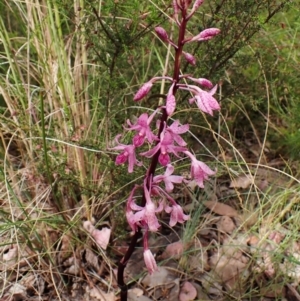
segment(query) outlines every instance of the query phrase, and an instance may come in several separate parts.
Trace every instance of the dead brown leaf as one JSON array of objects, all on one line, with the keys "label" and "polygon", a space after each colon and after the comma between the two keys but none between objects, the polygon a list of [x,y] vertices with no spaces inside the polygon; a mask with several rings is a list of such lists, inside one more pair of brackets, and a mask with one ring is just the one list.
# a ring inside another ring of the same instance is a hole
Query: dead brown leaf
[{"label": "dead brown leaf", "polygon": [[148,298],[149,297],[143,295],[144,293],[142,289],[137,288],[133,288],[128,291],[128,301],[152,301],[152,299]]},{"label": "dead brown leaf", "polygon": [[184,246],[182,241],[180,239],[179,241],[172,243],[167,246],[165,250],[161,256],[162,259],[166,259],[171,257],[175,259],[179,259],[182,255],[184,250]]},{"label": "dead brown leaf", "polygon": [[218,230],[224,233],[228,233],[230,234],[234,231],[236,227],[232,219],[228,216],[222,216],[217,223],[217,226]]},{"label": "dead brown leaf", "polygon": [[231,188],[244,189],[248,188],[250,185],[254,184],[254,179],[252,175],[248,174],[244,175],[242,175],[232,180],[229,187]]},{"label": "dead brown leaf", "polygon": [[167,283],[174,279],[174,277],[170,271],[167,268],[163,267],[159,267],[159,269],[153,273],[151,274],[147,274],[143,280],[142,281],[143,284],[149,287],[154,287],[166,284]]},{"label": "dead brown leaf", "polygon": [[93,288],[89,290],[89,293],[92,298],[96,298],[97,300],[104,301],[115,301],[116,299],[114,292],[112,292],[106,293],[99,288],[95,287],[93,287]]},{"label": "dead brown leaf", "polygon": [[239,282],[243,279],[242,274],[246,269],[247,265],[244,261],[237,259],[233,257],[227,257],[221,249],[217,252],[212,255],[210,259],[210,264],[215,273],[219,276],[222,281],[230,291],[234,287],[236,291],[239,288],[243,288]]},{"label": "dead brown leaf", "polygon": [[219,215],[221,215],[231,217],[237,217],[238,215],[238,213],[235,209],[228,205],[215,201],[206,201],[205,203],[204,201],[204,205],[213,212]]},{"label": "dead brown leaf", "polygon": [[179,295],[179,300],[182,301],[189,301],[194,300],[197,296],[197,291],[196,289],[191,282],[185,281],[182,286]]}]

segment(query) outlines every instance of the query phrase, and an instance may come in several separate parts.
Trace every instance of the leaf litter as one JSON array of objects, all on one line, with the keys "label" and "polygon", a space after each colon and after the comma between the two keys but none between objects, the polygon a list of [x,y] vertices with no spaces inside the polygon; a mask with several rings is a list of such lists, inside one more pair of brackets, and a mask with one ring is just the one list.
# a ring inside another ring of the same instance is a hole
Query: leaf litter
[{"label": "leaf litter", "polygon": [[[199,219],[199,224],[190,236],[186,235],[187,228],[177,227],[175,232],[171,232],[167,226],[163,226],[159,234],[151,238],[150,246],[159,264],[159,270],[152,275],[148,275],[143,259],[142,247],[136,249],[125,270],[127,282],[131,283],[128,295],[129,301],[157,301],[172,300],[176,301],[201,300],[272,300],[279,298],[283,300],[298,300],[298,288],[300,284],[300,241],[293,239],[293,231],[279,220],[275,228],[272,220],[264,219],[259,223],[259,216],[254,215],[255,219],[249,227],[249,216],[255,212],[258,200],[253,197],[242,203],[238,198],[242,192],[256,186],[261,191],[266,191],[274,178],[260,172],[263,178],[258,180],[253,176],[244,176],[233,179],[228,186],[222,186],[222,191],[209,193],[211,200],[201,202],[204,206]],[[50,257],[41,258],[37,252],[21,243],[11,243],[0,247],[0,283],[4,288],[1,293],[0,300],[69,300],[71,295],[72,300],[105,300],[110,301],[119,300],[119,291],[112,268],[126,249],[127,243],[116,239],[112,230],[106,226],[98,229],[93,221],[83,221],[80,237],[86,242],[78,247],[72,241],[72,235],[66,232],[62,235],[59,230],[46,226],[39,229],[38,234],[45,239],[45,243],[55,246],[56,252],[52,259],[58,267],[47,273]],[[197,202],[191,207],[188,202],[184,208],[195,211],[200,206]],[[276,178],[277,184],[284,185],[283,181]],[[41,269],[41,273],[36,271],[37,262]],[[50,205],[48,211],[55,214]],[[2,239],[8,241],[8,237],[2,235]],[[66,278],[62,281],[59,274]],[[189,199],[188,195],[182,199]]]}]

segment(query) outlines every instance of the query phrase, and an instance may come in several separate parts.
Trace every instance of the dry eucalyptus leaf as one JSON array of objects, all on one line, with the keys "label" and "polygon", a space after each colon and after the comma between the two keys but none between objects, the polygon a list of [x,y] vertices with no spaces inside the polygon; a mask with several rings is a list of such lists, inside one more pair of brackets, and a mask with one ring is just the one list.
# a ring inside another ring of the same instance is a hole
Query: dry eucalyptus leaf
[{"label": "dry eucalyptus leaf", "polygon": [[9,249],[7,253],[3,254],[3,261],[10,261],[16,259],[18,252],[18,250],[17,245],[13,245],[13,247]]},{"label": "dry eucalyptus leaf", "polygon": [[147,274],[143,280],[142,279],[142,284],[149,287],[154,287],[166,284],[167,283],[174,279],[173,275],[164,267],[159,267],[158,271],[156,271],[150,275],[151,274]]},{"label": "dry eucalyptus leaf", "polygon": [[194,300],[197,296],[197,291],[196,289],[191,282],[185,281],[182,286],[180,291],[179,298],[180,301],[189,301]]},{"label": "dry eucalyptus leaf", "polygon": [[182,255],[184,250],[184,246],[182,241],[180,239],[179,241],[172,243],[167,246],[165,250],[162,254],[161,257],[162,259],[166,259],[171,257],[175,259],[179,259]]},{"label": "dry eucalyptus leaf", "polygon": [[128,301],[152,301],[152,299],[148,298],[149,297],[143,295],[144,293],[142,289],[137,288],[133,288],[133,289],[128,290]]},{"label": "dry eucalyptus leaf", "polygon": [[168,296],[165,299],[165,301],[169,300],[176,301],[178,300],[180,289],[180,282],[179,278],[176,278],[176,279],[172,281],[172,285],[173,285],[169,292]]},{"label": "dry eucalyptus leaf", "polygon": [[134,288],[129,290],[128,289],[128,293],[129,293],[138,297],[142,296],[144,293],[142,289],[138,288]]},{"label": "dry eucalyptus leaf", "polygon": [[97,271],[100,269],[99,263],[98,262],[98,258],[94,253],[94,252],[89,249],[86,249],[85,252],[85,259],[89,265]]},{"label": "dry eucalyptus leaf", "polygon": [[204,205],[213,212],[219,215],[223,215],[231,217],[236,217],[238,216],[238,212],[235,209],[228,205],[215,201],[207,201],[203,203],[205,204]]},{"label": "dry eucalyptus leaf", "polygon": [[85,221],[83,224],[83,226],[91,235],[99,246],[105,250],[106,250],[107,246],[108,245],[111,233],[111,229],[104,227],[104,228],[100,230],[96,229],[94,225],[89,221]]},{"label": "dry eucalyptus leaf", "polygon": [[231,234],[235,229],[236,227],[232,219],[228,216],[222,216],[217,223],[217,227],[220,232],[227,233]]},{"label": "dry eucalyptus leaf", "polygon": [[262,287],[260,289],[260,295],[269,298],[278,298],[281,300],[282,300],[281,298],[286,295],[285,290],[284,284],[282,283],[273,283],[271,284],[266,285],[268,286]]},{"label": "dry eucalyptus leaf", "polygon": [[10,294],[12,298],[9,300],[26,300],[27,295],[26,288],[24,286],[17,283],[14,283],[10,289],[9,290],[9,294]]},{"label": "dry eucalyptus leaf", "polygon": [[233,179],[231,182],[229,187],[231,188],[235,188],[240,189],[238,188],[244,189],[248,188],[250,185],[254,184],[254,179],[252,175],[246,174],[248,175],[242,175],[237,178]]},{"label": "dry eucalyptus leaf", "polygon": [[210,297],[213,296],[212,300],[222,300],[223,298],[223,289],[221,284],[217,281],[218,277],[214,271],[212,270],[208,273],[203,274],[200,278],[200,283],[201,281],[202,286],[206,293],[210,295]]},{"label": "dry eucalyptus leaf", "polygon": [[166,284],[154,287],[152,289],[149,295],[150,295],[153,300],[157,300],[166,301],[170,300],[175,301],[179,301],[178,296],[179,298],[180,284],[179,278],[174,279],[176,280],[172,280],[167,283]]},{"label": "dry eucalyptus leaf", "polygon": [[89,292],[89,293],[92,298],[96,298],[97,300],[104,301],[115,301],[116,299],[114,292],[106,293],[104,292],[100,289],[96,287],[93,287]]},{"label": "dry eucalyptus leaf", "polygon": [[237,283],[235,283],[240,281],[243,277],[241,277],[243,272],[246,268],[247,264],[240,260],[238,260],[234,258],[229,258],[226,256],[221,254],[221,252],[216,252],[211,256],[210,261],[211,266],[214,271],[221,279],[226,285],[229,289],[236,288],[241,284]]}]

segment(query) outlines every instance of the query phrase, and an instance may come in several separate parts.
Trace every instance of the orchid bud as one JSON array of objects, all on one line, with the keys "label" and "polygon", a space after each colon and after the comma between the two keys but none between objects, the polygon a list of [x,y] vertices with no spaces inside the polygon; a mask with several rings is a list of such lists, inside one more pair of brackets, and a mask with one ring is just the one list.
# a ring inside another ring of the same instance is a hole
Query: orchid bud
[{"label": "orchid bud", "polygon": [[135,95],[133,100],[136,101],[138,101],[144,98],[149,92],[153,85],[152,81],[149,81],[142,85],[142,86],[137,92]]},{"label": "orchid bud", "polygon": [[159,269],[158,268],[154,257],[150,249],[145,249],[143,254],[144,256],[144,260],[147,268],[150,274],[151,274]]},{"label": "orchid bud", "polygon": [[197,78],[189,77],[189,79],[204,87],[204,88],[211,89],[213,88],[213,84],[211,83],[212,82],[204,78]]},{"label": "orchid bud", "polygon": [[155,31],[159,38],[160,38],[164,41],[168,41],[169,40],[168,35],[164,28],[160,27],[156,27],[155,30]]},{"label": "orchid bud", "polygon": [[212,39],[215,36],[220,33],[220,29],[216,28],[209,28],[202,31],[197,35],[190,40],[186,42],[199,41],[203,41]]},{"label": "orchid bud", "polygon": [[176,100],[174,95],[172,94],[170,95],[168,95],[166,101],[166,111],[168,115],[169,116],[173,114],[175,110],[176,106]]},{"label": "orchid bud", "polygon": [[196,0],[193,5],[192,10],[194,12],[203,4],[204,0]]},{"label": "orchid bud", "polygon": [[169,116],[173,114],[175,110],[176,106],[176,100],[174,94],[173,95],[174,83],[170,88],[167,95],[166,102],[166,111],[168,115]]},{"label": "orchid bud", "polygon": [[176,16],[178,16],[179,11],[179,7],[177,1],[178,0],[173,0],[173,4],[174,14]]},{"label": "orchid bud", "polygon": [[186,52],[183,52],[183,54],[187,62],[192,65],[195,66],[196,62],[196,58],[191,54]]}]

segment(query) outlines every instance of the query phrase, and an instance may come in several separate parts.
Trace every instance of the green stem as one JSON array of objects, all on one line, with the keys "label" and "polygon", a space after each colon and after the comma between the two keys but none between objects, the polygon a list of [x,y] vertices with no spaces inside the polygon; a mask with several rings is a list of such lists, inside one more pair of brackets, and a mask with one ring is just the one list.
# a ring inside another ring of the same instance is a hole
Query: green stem
[{"label": "green stem", "polygon": [[[42,138],[43,144],[44,160],[46,168],[46,173],[49,185],[53,185],[51,184],[55,182],[54,181],[50,168],[50,165],[48,156],[47,147],[47,142],[46,138],[45,125],[44,105],[44,95],[41,94],[40,97],[41,117]],[[53,197],[55,206],[59,213],[60,211],[61,213],[61,204],[58,203],[55,193],[55,190],[53,193]]]}]

